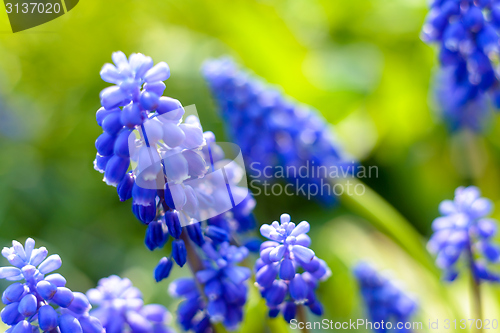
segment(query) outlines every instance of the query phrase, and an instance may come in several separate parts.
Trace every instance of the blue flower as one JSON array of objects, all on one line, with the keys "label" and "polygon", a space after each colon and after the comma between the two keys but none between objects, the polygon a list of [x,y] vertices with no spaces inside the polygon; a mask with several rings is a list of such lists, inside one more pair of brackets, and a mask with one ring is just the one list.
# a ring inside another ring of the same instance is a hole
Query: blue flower
[{"label": "blue flower", "polygon": [[[252,177],[265,179],[264,168],[274,167],[276,172],[281,167],[289,167],[296,172],[283,172],[285,180],[299,188],[304,184],[314,184],[322,188],[323,184],[328,184],[327,175],[324,171],[331,167],[340,167],[349,165],[347,156],[335,141],[328,125],[319,113],[305,106],[299,105],[285,96],[277,89],[268,86],[261,79],[253,77],[244,71],[239,69],[231,59],[227,58],[207,61],[203,68],[203,73],[224,120],[228,131],[231,137],[241,148],[245,161],[253,173]],[[328,191],[322,191],[318,198],[324,202],[331,203],[334,199]],[[298,175],[297,171],[300,167],[317,170],[321,172],[309,172],[309,176],[305,178]],[[320,165],[325,168],[319,170]]]},{"label": "blue flower", "polygon": [[171,320],[171,315],[165,307],[156,304],[144,305],[141,292],[133,286],[130,280],[125,278],[123,279],[115,275],[99,280],[97,288],[91,289],[87,292],[88,299],[97,308],[90,313],[99,319],[108,333],[134,332],[153,333],[171,333],[175,332],[168,326]]},{"label": "blue flower", "polygon": [[[407,329],[396,329],[396,323],[400,322],[403,323],[408,322],[417,309],[417,304],[413,299],[402,291],[392,282],[377,272],[371,265],[362,262],[357,265],[354,270],[354,274],[358,282],[370,319],[374,323],[389,322],[393,324],[394,331],[402,333],[411,331]],[[379,329],[374,331],[381,333],[392,331],[387,329],[387,323]]]},{"label": "blue flower", "polygon": [[[115,52],[112,57],[114,64],[105,64],[100,73],[104,81],[114,84],[101,92],[101,108],[97,111],[96,119],[103,132],[96,140],[97,155],[94,164],[96,170],[104,173],[104,182],[116,187],[120,201],[132,200],[132,210],[137,219],[148,226],[145,238],[146,247],[151,251],[166,246],[170,235],[174,238],[170,256],[162,258],[155,271],[155,279],[159,281],[169,276],[174,262],[183,267],[187,259],[186,243],[180,239],[183,226],[187,226],[185,231],[196,245],[201,246],[204,241],[203,230],[195,223],[213,217],[215,212],[220,214],[207,224],[221,225],[228,233],[248,231],[254,224],[252,213],[255,202],[238,184],[244,174],[239,166],[234,163],[228,165],[224,152],[216,143],[213,132],[204,132],[196,115],[184,116],[185,110],[179,101],[162,96],[165,89],[164,80],[168,79],[170,72],[167,64],[161,62],[154,67],[151,58],[140,54],[133,54],[128,58],[121,52]],[[220,171],[223,166],[227,183],[221,185],[221,175],[214,175],[208,172]],[[228,214],[227,206],[233,204],[234,210]],[[229,190],[231,202],[227,202]]]},{"label": "blue flower", "polygon": [[493,59],[499,55],[500,6],[492,0],[474,1],[436,0],[431,3],[431,10],[427,17],[422,30],[422,38],[425,42],[438,44],[440,48],[439,60],[442,65],[436,81],[436,96],[442,110],[443,116],[449,126],[453,130],[465,128],[480,132],[488,118],[491,103],[497,108],[500,106],[500,98],[499,82],[495,74]]},{"label": "blue flower", "polygon": [[285,319],[289,321],[295,317],[295,304],[306,304],[312,312],[318,315],[322,315],[322,305],[317,299],[314,292],[317,288],[318,282],[327,279],[332,273],[324,261],[316,257],[314,252],[309,247],[311,242],[308,234],[310,227],[309,222],[303,221],[297,225],[292,222],[289,214],[281,214],[280,222],[274,221],[271,225],[263,224],[260,230],[262,235],[270,240],[263,243],[260,248],[260,256],[255,265],[256,277],[256,283],[260,289],[262,296],[266,299],[266,303],[270,309],[269,315],[275,317],[282,311]]},{"label": "blue flower", "polygon": [[490,200],[481,197],[478,187],[470,186],[466,188],[462,187],[456,188],[454,201],[446,200],[440,204],[439,209],[443,216],[435,219],[432,225],[434,232],[428,244],[428,250],[437,256],[436,263],[439,268],[443,269],[445,280],[452,281],[456,279],[460,270],[457,266],[464,263],[471,270],[477,282],[482,280],[500,282],[500,275],[489,268],[487,263],[498,263],[500,259],[500,248],[492,242],[497,229],[497,221],[486,217],[492,212],[492,204]]},{"label": "blue flower", "polygon": [[177,319],[180,325],[185,331],[192,330],[197,333],[207,333],[211,332],[210,318],[206,310],[206,303],[200,294],[196,282],[194,278],[180,278],[169,284],[169,292],[172,297],[185,299],[179,304],[177,311]]},{"label": "blue flower", "polygon": [[61,333],[73,333],[77,332],[90,333],[99,333],[104,332],[102,325],[98,320],[87,313],[91,307],[89,302],[85,295],[72,291],[65,287],[66,281],[62,274],[54,274],[46,275],[60,268],[62,263],[61,258],[57,255],[48,256],[48,251],[44,246],[35,250],[35,240],[28,238],[24,246],[17,241],[13,241],[13,247],[2,249],[2,254],[12,266],[8,267],[0,267],[0,279],[5,279],[9,281],[20,281],[11,285],[3,292],[2,301],[6,306],[0,314],[2,321],[11,327],[6,332],[15,333],[29,333],[41,331],[53,331],[59,329]]},{"label": "blue flower", "polygon": [[[248,289],[246,283],[251,274],[250,269],[236,265],[248,256],[248,251],[246,247],[238,247],[231,245],[227,242],[213,243],[210,238],[202,246],[205,257],[203,269],[196,272],[195,279],[187,278],[181,278],[171,283],[169,287],[170,294],[174,297],[181,297],[186,299],[179,305],[177,312],[179,323],[186,330],[192,329],[196,332],[208,332],[210,322],[214,323],[221,322],[228,330],[236,330],[243,317],[243,308],[246,302]],[[201,295],[196,283],[201,286],[206,300]]]}]

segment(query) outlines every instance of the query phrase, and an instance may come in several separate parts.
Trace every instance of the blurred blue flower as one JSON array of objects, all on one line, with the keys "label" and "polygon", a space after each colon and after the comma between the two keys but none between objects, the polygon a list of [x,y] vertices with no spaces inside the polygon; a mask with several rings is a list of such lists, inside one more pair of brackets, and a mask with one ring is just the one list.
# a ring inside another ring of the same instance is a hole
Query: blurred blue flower
[{"label": "blurred blue flower", "polygon": [[465,187],[456,188],[454,201],[446,200],[441,203],[439,207],[440,213],[444,216],[434,219],[432,226],[434,233],[428,243],[428,250],[437,256],[436,265],[443,270],[445,280],[452,281],[456,279],[459,274],[460,270],[457,266],[464,263],[472,272],[477,282],[484,281],[500,282],[500,275],[489,268],[487,263],[498,263],[500,259],[500,247],[492,242],[497,230],[497,221],[486,217],[491,213],[493,206],[490,200],[480,197],[480,191],[476,186]]},{"label": "blurred blue flower", "polygon": [[494,59],[498,57],[499,51],[500,6],[496,1],[490,0],[477,1],[433,0],[431,4],[431,9],[427,17],[422,30],[422,38],[425,42],[438,44],[440,48],[439,59],[441,66],[440,72],[437,77],[435,93],[443,114],[444,119],[452,130],[463,128],[468,128],[474,131],[480,131],[484,126],[488,118],[492,103],[496,108],[500,108],[500,97],[499,82],[495,72]]},{"label": "blurred blue flower", "polygon": [[[209,329],[209,322],[216,323],[220,322],[229,330],[235,330],[243,319],[243,308],[246,302],[248,289],[246,282],[250,277],[251,273],[250,269],[236,265],[248,256],[248,249],[244,247],[238,247],[231,245],[227,242],[217,243],[206,241],[203,246],[204,258],[204,268],[196,273],[196,280],[188,278],[181,278],[171,283],[169,290],[172,296],[187,299],[181,303],[177,311],[179,323],[186,330],[192,329],[196,332],[204,332]],[[197,288],[196,281],[202,286],[206,302]]]},{"label": "blurred blue flower", "polygon": [[314,294],[319,282],[328,278],[332,273],[324,261],[316,257],[314,252],[309,247],[311,242],[308,234],[310,227],[309,222],[303,221],[297,225],[292,222],[289,214],[281,214],[280,222],[274,221],[271,225],[263,224],[260,230],[262,235],[270,240],[263,243],[260,248],[260,257],[255,264],[256,278],[256,283],[270,310],[269,315],[274,318],[282,311],[285,319],[289,321],[295,317],[296,304],[306,304],[314,314],[322,315],[322,306]]},{"label": "blurred blue flower", "polygon": [[181,327],[186,331],[192,330],[197,333],[207,333],[211,332],[210,318],[206,310],[206,302],[200,294],[196,282],[194,278],[180,278],[170,283],[169,288],[169,292],[172,297],[179,298],[183,298],[177,309],[177,319]]},{"label": "blurred blue flower", "polygon": [[9,281],[20,281],[11,285],[3,292],[2,301],[6,306],[0,314],[2,321],[11,327],[6,332],[13,333],[30,333],[42,331],[49,332],[74,333],[78,332],[89,333],[99,333],[104,332],[102,325],[97,319],[87,314],[91,307],[89,301],[83,294],[72,291],[65,287],[66,281],[64,277],[59,274],[46,275],[60,268],[62,263],[61,258],[55,254],[47,257],[48,251],[44,246],[35,250],[35,240],[28,238],[24,246],[17,241],[13,241],[13,247],[2,249],[2,254],[12,266],[6,267],[0,267],[0,279],[5,279]]},{"label": "blurred blue flower", "polygon": [[[253,177],[273,181],[273,177],[267,177],[264,168],[269,172],[269,168],[289,167],[297,171],[301,167],[310,169],[307,177],[302,177],[296,172],[284,172],[285,180],[299,188],[304,184],[316,184],[320,189],[328,182],[327,178],[331,167],[346,167],[353,164],[335,141],[330,128],[324,119],[314,110],[298,104],[282,94],[279,90],[269,86],[264,82],[242,70],[229,58],[222,58],[208,61],[203,66],[203,73],[224,120],[231,138],[240,146],[247,165]],[[321,191],[317,198],[326,203],[335,201],[330,191]],[[313,174],[312,169],[320,171]],[[326,173],[320,166],[325,166]],[[278,171],[271,171],[272,175]]]},{"label": "blurred blue flower", "polygon": [[[354,272],[356,278],[371,321],[374,323],[385,323],[384,328],[375,329],[376,332],[383,333],[393,331],[402,333],[411,331],[405,328],[397,329],[396,323],[405,323],[409,321],[417,308],[416,302],[393,283],[385,277],[380,274],[369,264],[362,262],[355,267]],[[387,323],[392,323],[393,330],[387,329]]]},{"label": "blurred blue flower", "polygon": [[171,315],[164,306],[156,304],[144,305],[141,292],[133,286],[130,280],[125,278],[123,279],[115,275],[99,280],[97,288],[91,289],[87,292],[88,299],[97,308],[90,313],[99,319],[108,333],[135,332],[150,333],[171,333],[175,331],[168,326],[171,320]]}]

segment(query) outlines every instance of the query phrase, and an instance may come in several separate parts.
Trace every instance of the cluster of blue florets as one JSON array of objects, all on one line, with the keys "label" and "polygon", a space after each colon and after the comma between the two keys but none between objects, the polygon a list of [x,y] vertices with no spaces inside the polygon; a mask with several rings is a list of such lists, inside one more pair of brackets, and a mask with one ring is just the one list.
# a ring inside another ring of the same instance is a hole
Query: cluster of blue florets
[{"label": "cluster of blue florets", "polygon": [[[411,331],[411,329],[405,328],[405,324],[410,323],[411,316],[416,312],[417,305],[413,298],[407,295],[390,280],[376,271],[372,266],[366,263],[360,263],[354,268],[354,273],[360,287],[362,297],[367,308],[368,314],[376,332],[382,333],[389,332],[397,332],[402,333]],[[375,323],[378,323],[378,330]]]},{"label": "cluster of blue florets", "polygon": [[[239,69],[231,59],[227,58],[207,61],[203,68],[203,73],[220,110],[231,138],[240,146],[246,162],[254,177],[264,179],[264,167],[269,174],[269,167],[290,167],[297,170],[301,167],[316,168],[323,166],[327,169],[333,166],[337,167],[349,164],[347,157],[333,138],[331,130],[323,118],[315,110],[298,104],[285,96],[282,92],[269,86],[264,82]],[[308,177],[299,177],[296,172],[288,171],[283,175],[285,180],[299,188],[304,184],[316,184],[320,189],[327,181],[327,175],[321,174]],[[322,195],[315,196],[324,202],[329,203],[334,199],[330,194],[322,191]]]},{"label": "cluster of blue florets", "polygon": [[314,252],[309,247],[311,242],[308,234],[310,227],[309,222],[303,221],[296,225],[287,214],[281,214],[280,222],[274,221],[271,225],[263,224],[260,230],[261,234],[270,240],[263,243],[260,248],[260,257],[255,264],[256,282],[269,308],[269,316],[276,317],[281,311],[288,322],[295,318],[297,305],[307,305],[314,314],[321,315],[323,311],[322,305],[314,294],[319,281],[327,279],[332,273],[324,261],[316,257]]},{"label": "cluster of blue florets", "polygon": [[[151,58],[140,54],[133,54],[128,58],[121,52],[115,52],[112,57],[115,65],[105,64],[101,71],[102,79],[115,85],[101,91],[101,108],[97,113],[97,121],[104,131],[96,141],[97,155],[94,165],[97,170],[104,173],[104,182],[116,187],[120,200],[125,201],[132,198],[132,210],[136,217],[148,226],[144,242],[150,250],[164,247],[169,237],[173,237],[171,255],[161,259],[154,272],[157,282],[167,277],[175,263],[181,267],[186,263],[187,257],[185,240],[181,238],[184,225],[191,240],[201,246],[203,242],[202,230],[198,221],[202,220],[205,212],[227,206],[227,187],[223,186],[226,193],[218,193],[219,184],[209,184],[219,180],[215,177],[206,177],[207,181],[203,183],[194,182],[204,177],[209,170],[216,171],[219,163],[224,163],[224,152],[217,146],[212,132],[203,132],[201,125],[194,114],[183,119],[185,111],[180,102],[171,98],[162,96],[165,88],[164,82],[170,74],[167,63],[160,63],[154,66]],[[221,225],[227,232],[245,232],[254,225],[252,211],[255,201],[250,197],[239,198],[238,186],[231,185],[232,195],[231,199],[239,203],[233,210],[209,219],[209,224]],[[229,181],[237,184],[239,172],[232,170],[237,166],[225,166],[225,172],[235,174]]]},{"label": "cluster of blue florets", "polygon": [[60,257],[56,254],[47,257],[48,251],[43,247],[35,249],[35,240],[28,238],[24,246],[17,241],[13,241],[13,247],[2,249],[2,254],[12,266],[8,267],[0,267],[0,279],[5,279],[9,281],[18,281],[9,286],[3,293],[2,302],[6,305],[0,315],[3,322],[10,326],[7,333],[30,333],[42,331],[47,332],[76,333],[103,333],[104,329],[99,320],[89,314],[91,306],[87,298],[84,294],[72,291],[65,287],[67,281],[61,274],[55,274],[46,275],[60,268],[62,262]]},{"label": "cluster of blue florets", "polygon": [[494,0],[483,0],[479,1],[467,0],[460,1],[454,0],[434,0],[431,4],[431,10],[427,17],[422,30],[422,37],[424,41],[439,44],[440,49],[439,58],[441,68],[436,81],[436,95],[446,121],[452,130],[463,128],[467,128],[477,131],[481,130],[488,117],[490,106],[500,107],[500,88],[493,60],[499,55],[500,4]]},{"label": "cluster of blue florets", "polygon": [[456,188],[454,201],[446,200],[441,203],[439,209],[443,216],[435,219],[432,225],[434,232],[428,244],[428,248],[432,253],[437,255],[436,265],[444,271],[444,279],[450,281],[455,280],[459,274],[459,264],[466,265],[471,271],[477,281],[489,281],[500,282],[500,272],[495,272],[489,265],[500,262],[500,247],[492,242],[497,230],[497,221],[486,217],[492,212],[492,204],[490,200],[481,197],[479,188],[472,186],[466,188],[462,187]]},{"label": "cluster of blue florets", "polygon": [[[203,269],[197,272],[195,278],[182,278],[173,282],[168,289],[173,297],[181,297],[185,299],[178,308],[178,321],[185,330],[193,330],[197,332],[205,332],[209,327],[208,322],[216,323],[221,322],[228,330],[235,330],[243,319],[243,307],[246,303],[248,287],[245,282],[252,276],[250,269],[236,265],[248,256],[248,248],[230,245],[226,240],[221,243],[210,241],[205,243],[203,247],[206,258]],[[197,283],[203,287],[203,298],[196,287]]]},{"label": "cluster of blue florets", "polygon": [[107,333],[135,332],[150,333],[172,333],[175,331],[168,326],[172,318],[168,310],[162,305],[154,304],[144,305],[141,292],[133,286],[130,280],[113,275],[109,277],[101,279],[98,284],[97,288],[89,290],[87,294],[89,301],[96,308],[90,313],[100,320]]}]

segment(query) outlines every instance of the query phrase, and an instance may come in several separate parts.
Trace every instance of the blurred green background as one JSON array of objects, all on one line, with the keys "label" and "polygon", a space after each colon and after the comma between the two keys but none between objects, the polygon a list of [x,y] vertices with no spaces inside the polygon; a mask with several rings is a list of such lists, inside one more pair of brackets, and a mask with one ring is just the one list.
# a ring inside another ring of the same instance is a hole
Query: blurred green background
[{"label": "blurred green background", "polygon": [[[500,137],[494,134],[500,125],[494,120],[482,138],[464,133],[450,135],[440,120],[428,93],[431,75],[436,64],[435,50],[419,40],[419,31],[427,10],[427,0],[366,0],[346,1],[312,0],[211,1],[193,0],[171,1],[108,0],[104,1],[82,1],[69,13],[50,23],[12,35],[6,13],[0,14],[0,246],[8,246],[11,239],[23,240],[29,236],[63,258],[64,265],[60,270],[73,290],[84,291],[94,286],[99,278],[114,274],[129,277],[143,292],[147,302],[157,302],[175,309],[175,303],[167,294],[168,281],[153,283],[152,271],[157,262],[170,249],[150,253],[143,244],[144,227],[131,215],[130,202],[120,203],[114,188],[106,186],[92,164],[95,154],[94,142],[101,130],[95,121],[95,112],[99,107],[99,92],[108,85],[99,78],[100,67],[111,60],[111,53],[120,50],[126,53],[140,52],[169,64],[172,73],[165,94],[180,100],[185,105],[196,104],[204,129],[214,131],[218,138],[224,138],[223,126],[199,70],[204,59],[227,54],[269,82],[281,86],[288,95],[319,110],[335,129],[344,146],[365,165],[378,165],[379,177],[365,181],[401,213],[421,235],[422,249],[440,200],[453,197],[455,187],[474,183],[496,203],[500,198]],[[350,269],[353,263],[362,258],[375,262],[381,269],[388,269],[418,298],[422,308],[417,317],[425,323],[432,318],[466,318],[468,314],[466,277],[451,287],[439,286],[438,271],[426,267],[398,245],[407,235],[399,234],[399,242],[377,230],[354,209],[346,204],[329,210],[302,198],[257,197],[256,215],[260,223],[269,223],[288,211],[294,220],[308,220],[312,225],[313,249],[330,264],[334,274],[320,289],[326,309],[325,319],[345,320],[365,317]],[[258,331],[269,325],[276,331],[283,329],[277,322],[246,321],[242,330]],[[498,292],[492,289],[486,293],[486,313],[498,314]],[[258,301],[252,298],[248,312],[254,317],[262,313]],[[187,272],[175,267],[172,279]]]}]

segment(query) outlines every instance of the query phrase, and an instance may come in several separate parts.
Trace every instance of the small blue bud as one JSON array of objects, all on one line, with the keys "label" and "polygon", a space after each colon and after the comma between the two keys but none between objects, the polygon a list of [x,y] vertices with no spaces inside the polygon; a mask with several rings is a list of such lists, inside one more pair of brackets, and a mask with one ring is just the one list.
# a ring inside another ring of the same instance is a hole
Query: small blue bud
[{"label": "small blue bud", "polygon": [[59,319],[59,327],[61,331],[61,333],[83,333],[83,330],[81,326],[79,321],[73,316],[69,314],[63,314]]},{"label": "small blue bud", "polygon": [[126,320],[128,325],[129,325],[132,332],[149,332],[153,331],[153,325],[140,314],[136,312],[132,311],[130,311],[126,313]]},{"label": "small blue bud", "polygon": [[53,284],[57,287],[64,287],[66,284],[66,279],[61,275],[57,273],[56,274],[52,274],[46,277],[45,276],[45,280]]},{"label": "small blue bud", "polygon": [[125,126],[129,128],[133,128],[136,126],[141,125],[144,121],[146,117],[146,115],[140,110],[139,106],[134,103],[132,103],[124,107],[121,113],[121,123]]},{"label": "small blue bud", "polygon": [[40,328],[44,331],[50,331],[56,328],[58,324],[58,316],[55,310],[49,305],[45,305],[41,307],[40,308],[38,314],[38,320]]},{"label": "small blue bud", "polygon": [[96,159],[94,161],[94,169],[104,174],[106,166],[109,160],[112,156],[102,156],[97,153],[96,155]]},{"label": "small blue bud", "polygon": [[105,173],[105,182],[109,185],[116,186],[119,184],[126,174],[130,164],[129,158],[125,158],[115,155],[108,161],[106,166]]},{"label": "small blue bud", "polygon": [[266,288],[271,286],[276,278],[278,271],[277,266],[274,264],[268,264],[260,269],[256,274],[256,281],[259,285],[260,286]]},{"label": "small blue bud", "polygon": [[134,214],[138,220],[145,224],[148,224],[155,219],[156,215],[156,205],[154,205],[146,206],[133,204],[132,206],[132,210]]},{"label": "small blue bud", "polygon": [[296,317],[296,307],[295,303],[291,302],[286,302],[283,311],[283,316],[286,321],[289,322]]},{"label": "small blue bud", "polygon": [[140,102],[142,109],[147,110],[154,110],[158,107],[159,103],[159,99],[160,97],[156,94],[152,92],[148,91],[142,91],[140,97]]},{"label": "small blue bud", "polygon": [[43,274],[47,274],[51,272],[60,268],[62,264],[62,261],[59,255],[55,254],[50,256],[46,259],[39,265],[38,270]]},{"label": "small blue bud", "polygon": [[114,154],[124,158],[128,158],[130,156],[129,147],[129,142],[132,131],[131,129],[124,129],[120,131],[120,132],[117,136],[114,144],[113,151]]},{"label": "small blue bud", "polygon": [[316,300],[315,302],[307,304],[312,313],[318,316],[322,316],[324,311],[323,308],[322,304],[318,301]]},{"label": "small blue bud", "polygon": [[141,187],[135,183],[134,182],[132,189],[132,195],[134,204],[139,205],[148,206],[154,204],[157,192],[155,189],[149,189]]},{"label": "small blue bud", "polygon": [[278,308],[274,308],[269,310],[268,315],[271,318],[275,318],[279,315],[280,311],[280,309]]},{"label": "small blue bud", "polygon": [[145,75],[144,76],[144,80],[148,83],[150,83],[158,81],[164,81],[168,79],[170,75],[170,70],[168,65],[164,62],[157,63],[154,67],[147,71]]},{"label": "small blue bud", "polygon": [[112,136],[116,136],[118,133],[123,127],[123,126],[120,120],[120,111],[116,111],[109,114],[103,119],[102,123],[102,127],[104,131]]},{"label": "small blue bud", "polygon": [[6,289],[3,293],[2,298],[2,302],[7,305],[14,302],[19,302],[28,290],[23,284],[19,283],[15,283],[6,288]]},{"label": "small blue bud", "polygon": [[289,287],[289,291],[292,298],[298,302],[302,302],[306,300],[307,299],[308,291],[308,286],[302,277],[301,274],[296,274],[294,278],[290,281]]},{"label": "small blue bud", "polygon": [[207,311],[212,321],[216,322],[220,322],[224,320],[226,314],[227,308],[225,302],[221,299],[218,299],[214,300],[209,300],[207,308]]},{"label": "small blue bud", "polygon": [[177,264],[181,267],[183,267],[186,262],[187,258],[187,253],[184,241],[181,239],[177,239],[172,242],[172,256]]},{"label": "small blue bud", "polygon": [[194,223],[196,224],[191,224],[186,226],[185,228],[187,231],[190,239],[196,244],[201,247],[202,247],[205,241],[203,235],[200,224],[198,223]]},{"label": "small blue bud", "polygon": [[295,268],[293,263],[291,259],[285,258],[281,263],[280,268],[279,275],[281,279],[286,280],[290,280],[294,278],[295,274]]},{"label": "small blue bud", "polygon": [[101,91],[100,95],[101,99],[101,104],[104,108],[109,109],[115,108],[119,106],[123,106],[127,104],[130,100],[126,92],[123,91],[120,87],[116,86],[108,87]]},{"label": "small blue bud", "polygon": [[162,96],[166,87],[165,83],[164,83],[161,81],[156,81],[158,82],[145,83],[144,85],[144,89],[149,92],[156,94],[158,96]]},{"label": "small blue bud", "polygon": [[30,317],[36,313],[37,309],[37,301],[36,297],[32,294],[28,294],[24,296],[19,304],[18,311],[25,317]]},{"label": "small blue bud", "polygon": [[205,236],[209,237],[211,239],[216,243],[228,242],[229,240],[229,234],[223,229],[216,226],[209,226],[205,228]]},{"label": "small blue bud", "polygon": [[169,112],[182,109],[182,105],[178,100],[171,98],[162,96],[161,98],[160,96],[159,104],[157,108],[157,112],[160,114],[165,114]]},{"label": "small blue bud", "polygon": [[134,183],[134,178],[133,174],[130,172],[126,174],[122,180],[117,186],[117,191],[120,201],[126,201],[132,198],[132,190]]},{"label": "small blue bud", "polygon": [[180,223],[179,217],[177,212],[170,210],[172,211],[167,211],[164,216],[165,222],[167,226],[169,234],[173,237],[177,239],[181,236],[182,231],[182,227]]},{"label": "small blue bud", "polygon": [[277,306],[279,306],[284,301],[286,294],[287,290],[287,286],[285,282],[279,280],[275,280],[270,288],[265,290],[265,298],[268,306],[272,307]]},{"label": "small blue bud", "polygon": [[61,307],[65,308],[69,307],[72,302],[74,298],[73,292],[69,289],[65,287],[58,287],[56,292],[51,301],[60,306]]},{"label": "small blue bud", "polygon": [[102,126],[102,123],[105,118],[110,114],[113,113],[118,112],[121,110],[118,108],[109,110],[102,107],[96,112],[96,120],[99,126]]},{"label": "small blue bud", "polygon": [[[24,320],[22,321],[21,321],[14,327],[13,327],[11,331],[6,331],[6,333],[30,333],[37,332],[34,330],[34,326],[31,325],[28,321]],[[64,333],[66,332],[61,332]]]},{"label": "small blue bud", "polygon": [[75,313],[79,315],[81,315],[87,312],[91,309],[91,306],[87,297],[83,294],[79,292],[74,292],[73,294],[74,298],[70,305],[69,305],[68,309]]},{"label": "small blue bud", "polygon": [[154,277],[157,282],[159,282],[169,276],[172,268],[173,266],[173,261],[165,257],[163,257],[159,262],[155,269],[154,273]]},{"label": "small blue bud", "polygon": [[0,317],[4,323],[11,326],[17,324],[20,320],[21,322],[22,318],[18,310],[19,304],[20,303],[16,302],[8,305],[1,311],[0,316]]},{"label": "small blue bud", "polygon": [[96,139],[95,144],[95,146],[100,156],[109,156],[113,154],[114,145],[116,138],[116,137],[109,134],[105,132],[104,132]]},{"label": "small blue bud", "polygon": [[100,321],[96,318],[92,316],[87,316],[89,317],[84,317],[80,318],[80,324],[83,330],[83,332],[88,333],[101,333],[105,330],[104,329]]},{"label": "small blue bud", "polygon": [[36,288],[42,298],[46,300],[50,300],[53,298],[57,291],[57,287],[53,284],[47,281],[43,280],[39,282],[38,283],[36,287]]},{"label": "small blue bud", "polygon": [[153,221],[148,224],[145,240],[145,244],[151,252],[152,251],[157,248],[162,248],[168,239],[168,234],[164,225],[161,221]]}]

